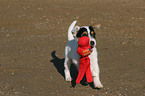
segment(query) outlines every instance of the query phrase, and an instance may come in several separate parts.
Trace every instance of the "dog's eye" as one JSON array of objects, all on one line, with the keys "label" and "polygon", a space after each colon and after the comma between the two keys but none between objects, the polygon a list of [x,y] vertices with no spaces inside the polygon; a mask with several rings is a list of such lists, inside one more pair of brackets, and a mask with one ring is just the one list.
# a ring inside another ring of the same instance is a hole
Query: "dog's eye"
[{"label": "dog's eye", "polygon": [[94,35],[94,32],[92,30],[91,35]]},{"label": "dog's eye", "polygon": [[80,28],[78,31],[76,36],[77,38],[82,37],[82,35],[85,33],[88,37],[88,33],[86,28]]},{"label": "dog's eye", "polygon": [[87,34],[89,33],[85,32],[82,34],[89,35]]},{"label": "dog's eye", "polygon": [[88,36],[88,33],[86,32],[82,32],[84,33],[80,36]]},{"label": "dog's eye", "polygon": [[95,34],[92,30],[90,33],[91,36],[95,35]]},{"label": "dog's eye", "polygon": [[96,32],[92,31],[91,30],[90,35],[94,37],[92,38],[95,38],[95,33]]}]

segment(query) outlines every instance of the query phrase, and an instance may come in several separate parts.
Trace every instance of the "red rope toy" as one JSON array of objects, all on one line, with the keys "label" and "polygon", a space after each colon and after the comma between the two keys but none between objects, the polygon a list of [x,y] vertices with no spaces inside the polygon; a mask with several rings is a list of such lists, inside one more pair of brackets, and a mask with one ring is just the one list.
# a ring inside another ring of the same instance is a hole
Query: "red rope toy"
[{"label": "red rope toy", "polygon": [[78,76],[76,80],[76,84],[80,83],[80,82],[84,76],[85,74],[86,76],[88,84],[89,83],[93,81],[92,75],[90,67],[90,58],[87,56],[90,55],[91,51],[91,46],[89,44],[89,38],[86,36],[84,36],[80,38],[78,42],[78,46],[79,44],[77,51],[77,53],[81,56],[79,62],[79,71]]}]

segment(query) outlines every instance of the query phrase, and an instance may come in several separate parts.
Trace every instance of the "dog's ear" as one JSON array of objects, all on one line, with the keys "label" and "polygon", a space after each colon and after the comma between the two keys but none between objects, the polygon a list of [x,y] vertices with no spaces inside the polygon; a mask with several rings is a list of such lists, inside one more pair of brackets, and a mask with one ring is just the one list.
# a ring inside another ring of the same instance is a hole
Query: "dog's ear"
[{"label": "dog's ear", "polygon": [[79,26],[75,26],[75,30],[77,31],[81,28]]},{"label": "dog's ear", "polygon": [[101,24],[97,24],[92,26],[94,28],[98,28],[102,25]]},{"label": "dog's ear", "polygon": [[72,32],[74,37],[76,37],[76,35],[78,31],[80,28],[79,26],[75,26]]}]

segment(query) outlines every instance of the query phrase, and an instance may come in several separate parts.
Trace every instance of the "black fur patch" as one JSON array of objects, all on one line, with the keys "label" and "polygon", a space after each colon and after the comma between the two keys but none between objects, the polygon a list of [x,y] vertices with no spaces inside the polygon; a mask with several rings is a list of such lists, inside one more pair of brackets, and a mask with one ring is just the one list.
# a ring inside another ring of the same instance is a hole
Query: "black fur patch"
[{"label": "black fur patch", "polygon": [[83,32],[87,32],[87,29],[85,28],[80,28],[78,32],[77,33],[76,37],[78,37],[78,38],[83,36]]},{"label": "black fur patch", "polygon": [[90,35],[94,38],[95,38],[96,34],[92,26],[89,26],[90,31]]}]

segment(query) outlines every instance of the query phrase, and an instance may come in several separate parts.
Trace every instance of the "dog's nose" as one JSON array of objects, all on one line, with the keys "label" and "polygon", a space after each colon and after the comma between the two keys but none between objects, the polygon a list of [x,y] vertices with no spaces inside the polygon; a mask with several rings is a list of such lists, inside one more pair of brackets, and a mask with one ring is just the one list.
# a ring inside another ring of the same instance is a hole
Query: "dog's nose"
[{"label": "dog's nose", "polygon": [[94,41],[90,41],[90,44],[93,45],[96,43]]}]

